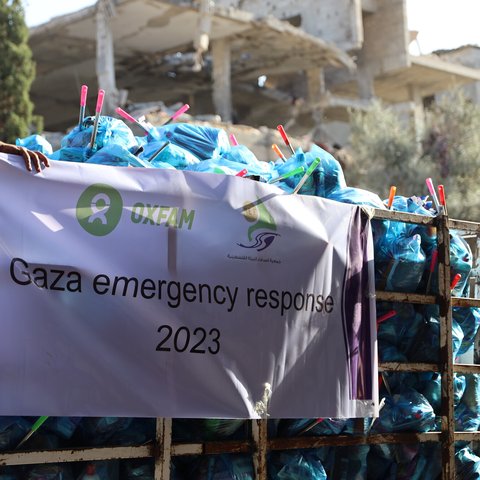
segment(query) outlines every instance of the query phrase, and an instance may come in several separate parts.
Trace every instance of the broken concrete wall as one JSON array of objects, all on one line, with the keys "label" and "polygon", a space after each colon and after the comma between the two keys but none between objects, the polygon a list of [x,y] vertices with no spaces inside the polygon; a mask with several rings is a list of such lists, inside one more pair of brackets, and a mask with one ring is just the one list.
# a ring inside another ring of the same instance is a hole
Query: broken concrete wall
[{"label": "broken concrete wall", "polygon": [[364,42],[362,52],[362,62],[368,69],[369,74],[373,76],[381,75],[394,70],[409,66],[410,65],[408,49],[409,36],[407,24],[406,4],[406,0],[378,0],[376,9],[374,13],[363,13]]},{"label": "broken concrete wall", "polygon": [[343,50],[350,50],[360,48],[363,40],[363,34],[361,12],[361,0],[276,0],[216,0],[216,5],[224,7],[232,7],[254,13],[258,18],[270,15],[283,20],[287,20],[307,33],[329,42],[334,43]]},{"label": "broken concrete wall", "polygon": [[465,46],[460,48],[448,51],[443,51],[439,52],[440,59],[455,63],[474,68],[480,68],[480,47],[474,46]]},{"label": "broken concrete wall", "polygon": [[[466,46],[454,50],[441,52],[439,55],[441,59],[450,62],[473,68],[480,68],[480,47],[474,46]],[[469,98],[475,103],[480,105],[480,82],[476,82],[463,86],[462,90],[468,98]]]}]

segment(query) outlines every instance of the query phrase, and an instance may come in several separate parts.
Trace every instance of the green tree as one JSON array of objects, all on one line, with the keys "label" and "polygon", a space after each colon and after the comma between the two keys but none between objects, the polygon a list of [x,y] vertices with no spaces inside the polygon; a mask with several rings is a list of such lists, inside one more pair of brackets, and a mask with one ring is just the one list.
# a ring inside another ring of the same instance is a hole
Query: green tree
[{"label": "green tree", "polygon": [[425,174],[425,165],[419,164],[418,159],[418,148],[413,129],[408,127],[408,122],[402,121],[397,112],[376,100],[368,111],[351,112],[351,134],[350,143],[354,160],[352,167],[346,171],[347,183],[352,186],[368,189],[378,194],[382,198],[387,198],[391,184],[396,186],[398,195],[410,196],[423,191],[419,177]]},{"label": "green tree", "polygon": [[431,176],[435,185],[443,184],[447,195],[448,212],[451,217],[476,221],[480,218],[480,205],[477,199],[480,192],[478,184],[480,176],[480,106],[471,103],[459,90],[443,96],[426,114],[425,128],[420,141],[414,131],[408,125],[408,121],[391,108],[377,102],[366,112],[351,112],[351,128],[350,146],[354,160],[352,166],[346,170],[346,178],[349,185],[368,189],[378,194],[383,198],[387,198],[390,185],[396,185],[398,195],[409,197],[413,195],[428,195],[425,179]]},{"label": "green tree", "polygon": [[30,100],[29,93],[35,74],[35,68],[28,42],[28,29],[25,23],[23,6],[20,0],[0,0],[0,133],[1,139],[10,143],[14,143],[16,138],[28,135],[30,127],[33,121],[33,104]]},{"label": "green tree", "polygon": [[478,201],[480,172],[480,106],[471,102],[461,91],[456,91],[443,97],[427,114],[426,129],[422,145],[422,161],[430,165],[432,169],[432,176],[439,183],[444,184],[447,195],[448,214],[452,217],[461,218],[476,221],[480,220],[480,205]]}]

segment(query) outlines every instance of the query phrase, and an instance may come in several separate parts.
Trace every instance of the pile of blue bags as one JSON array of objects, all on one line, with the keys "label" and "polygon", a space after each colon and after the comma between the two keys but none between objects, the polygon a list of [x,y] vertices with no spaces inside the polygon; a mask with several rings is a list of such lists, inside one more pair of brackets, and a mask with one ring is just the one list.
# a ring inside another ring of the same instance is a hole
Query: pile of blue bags
[{"label": "pile of blue bags", "polygon": [[[183,170],[228,175],[240,175],[260,182],[273,183],[288,193],[293,191],[316,158],[321,160],[297,193],[317,196],[340,202],[385,209],[385,202],[375,193],[347,186],[340,164],[326,151],[314,144],[307,153],[298,148],[290,158],[273,162],[261,161],[244,145],[230,146],[226,132],[217,128],[180,123],[154,128],[144,137],[136,137],[122,120],[101,116],[94,150],[89,147],[94,121],[90,116],[63,138],[60,150],[54,151],[42,137],[33,136],[17,141],[19,145],[45,153],[50,159],[110,165]],[[410,445],[361,445],[354,447],[330,447],[268,453],[268,475],[271,480],[377,479],[434,480],[441,475],[440,447],[436,442]],[[441,374],[432,373],[383,373],[380,383],[381,409],[379,419],[324,419],[268,420],[269,436],[363,435],[369,433],[438,431],[441,427]],[[438,294],[436,230],[428,227],[385,220],[373,220],[376,288],[389,291]],[[439,308],[434,305],[414,305],[377,302],[378,326],[379,361],[439,362]],[[155,438],[154,419],[102,418],[62,418],[50,419],[22,448],[63,448],[77,446],[122,445],[141,445]],[[173,458],[172,478],[204,480],[254,480],[254,471],[251,456],[235,455]],[[244,439],[248,437],[248,422],[237,420],[173,420],[173,441]],[[456,374],[454,395],[456,431],[477,431],[480,424],[480,376]],[[65,466],[0,467],[0,480],[91,478],[84,475],[85,463]],[[480,322],[480,309],[454,307],[453,312],[453,349],[455,357],[471,350]],[[468,296],[468,279],[472,266],[472,253],[468,244],[457,232],[451,232],[450,249],[451,275],[461,274],[461,279],[451,293],[455,296]],[[153,478],[153,463],[137,461],[96,462],[96,479],[106,480],[121,478],[146,480]],[[0,451],[13,450],[36,420],[26,417],[2,417],[0,421]],[[468,445],[458,443],[456,458],[458,479],[480,478],[480,459]],[[431,216],[437,215],[428,198],[395,196],[392,210]]]}]

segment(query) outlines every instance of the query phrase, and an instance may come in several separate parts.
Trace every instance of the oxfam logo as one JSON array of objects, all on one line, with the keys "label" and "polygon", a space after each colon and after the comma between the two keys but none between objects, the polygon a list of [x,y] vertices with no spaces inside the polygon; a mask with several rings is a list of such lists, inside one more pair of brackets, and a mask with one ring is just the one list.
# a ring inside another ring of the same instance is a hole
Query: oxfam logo
[{"label": "oxfam logo", "polygon": [[78,201],[76,211],[77,220],[84,230],[93,235],[98,236],[104,236],[112,232],[118,224],[121,217],[123,206],[122,199],[118,191],[106,184],[94,184],[89,187],[83,192]]}]

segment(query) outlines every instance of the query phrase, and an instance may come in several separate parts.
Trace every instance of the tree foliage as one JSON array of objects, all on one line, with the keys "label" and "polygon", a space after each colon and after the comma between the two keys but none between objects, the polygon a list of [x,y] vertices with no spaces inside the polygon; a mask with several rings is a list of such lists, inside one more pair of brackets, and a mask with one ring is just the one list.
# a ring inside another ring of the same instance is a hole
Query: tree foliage
[{"label": "tree foliage", "polygon": [[480,204],[478,200],[480,173],[480,106],[471,102],[460,92],[456,92],[443,98],[427,115],[427,127],[422,144],[422,161],[430,165],[432,169],[432,177],[444,185],[448,196],[449,215],[474,221],[480,221]]},{"label": "tree foliage", "polygon": [[30,88],[35,75],[35,69],[30,48],[28,44],[28,29],[25,23],[23,6],[20,0],[0,0],[0,129],[0,135],[2,140],[13,143],[17,137],[25,137],[29,132],[29,128],[33,120],[33,105],[29,97]]},{"label": "tree foliage", "polygon": [[425,182],[426,177],[432,177],[435,185],[443,184],[447,195],[447,202],[450,216],[475,221],[480,220],[480,205],[476,199],[480,191],[478,180],[480,176],[480,107],[467,99],[459,90],[444,97],[427,112],[424,130],[419,137],[408,125],[408,121],[391,108],[377,102],[367,112],[351,112],[352,133],[350,142],[354,163],[346,172],[347,180],[350,185],[370,189],[385,199],[391,185],[397,185],[397,194],[409,197],[413,195],[429,195]]}]

